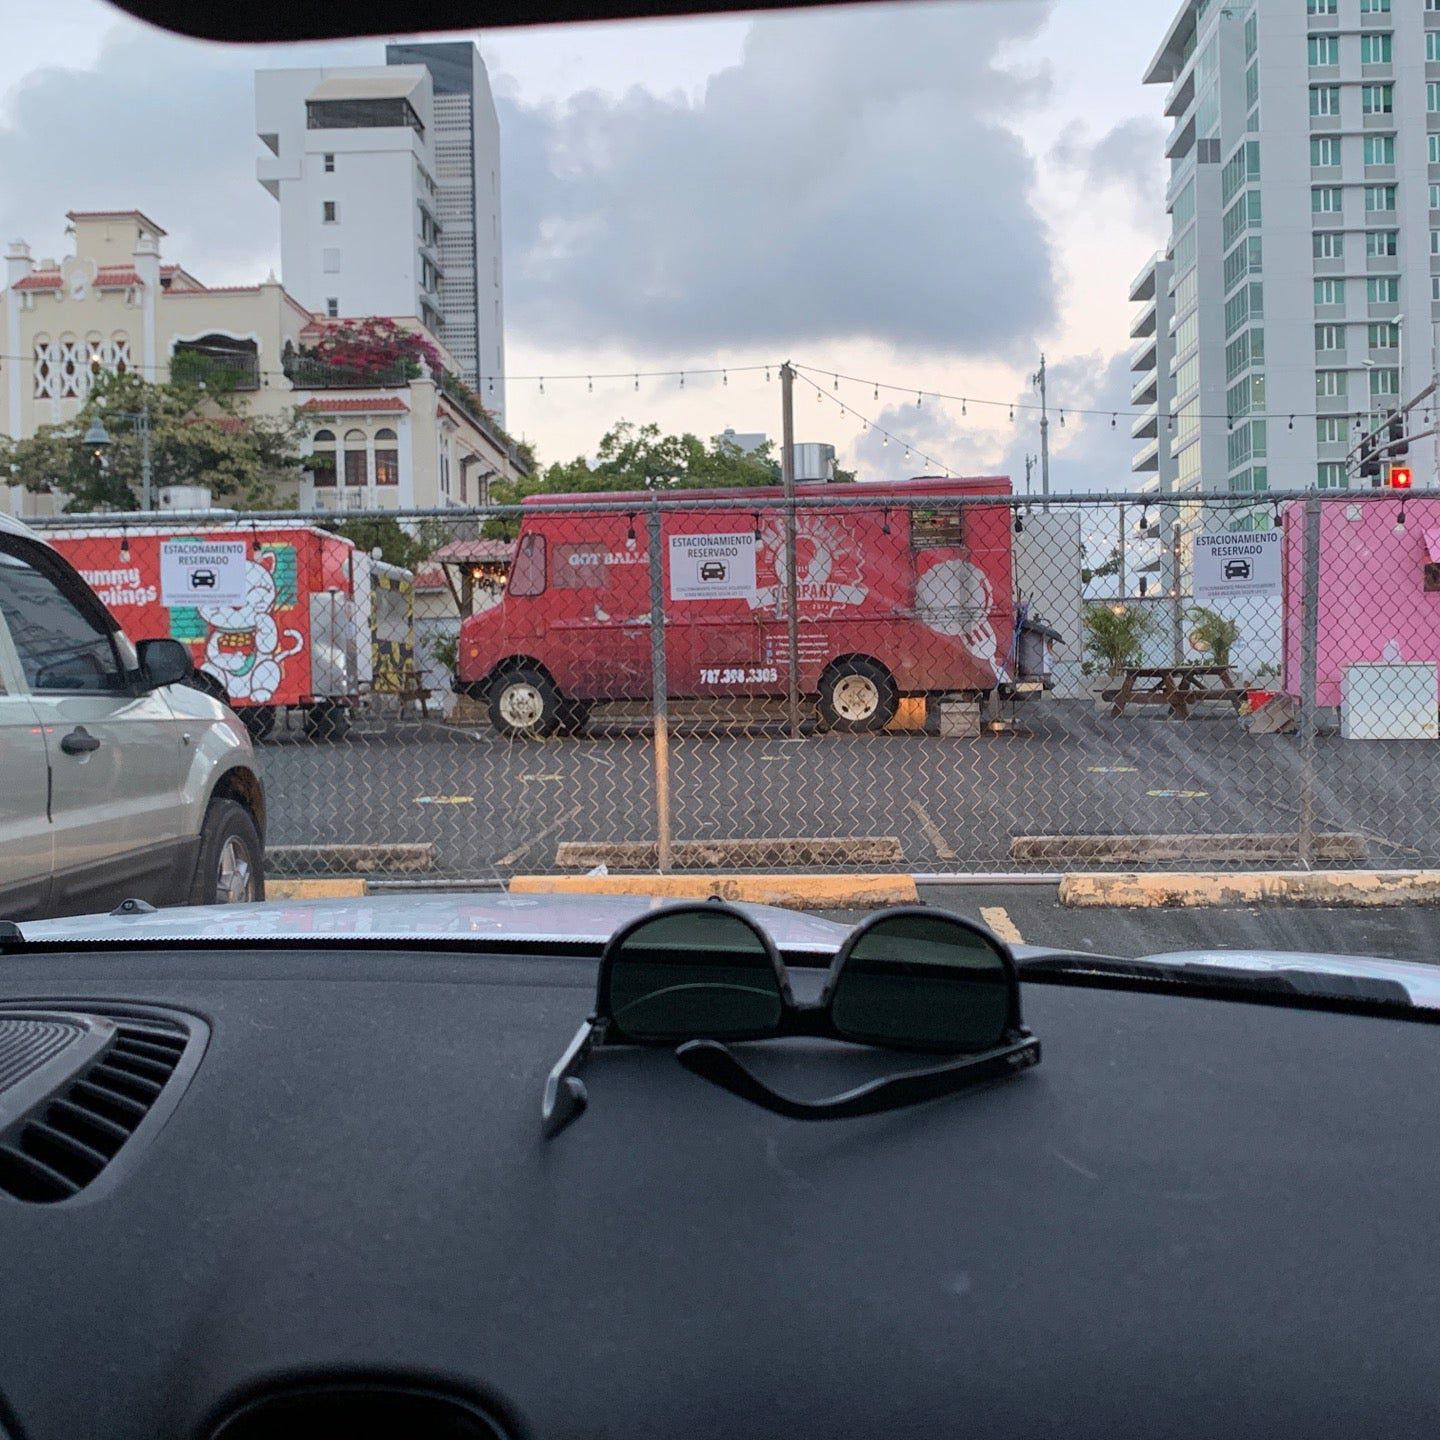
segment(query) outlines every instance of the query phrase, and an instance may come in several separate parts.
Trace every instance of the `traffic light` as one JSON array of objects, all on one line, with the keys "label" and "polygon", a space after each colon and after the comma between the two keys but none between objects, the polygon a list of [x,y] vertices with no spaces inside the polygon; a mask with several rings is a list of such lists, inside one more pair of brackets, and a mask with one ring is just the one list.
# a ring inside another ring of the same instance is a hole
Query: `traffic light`
[{"label": "traffic light", "polygon": [[1404,438],[1406,428],[1404,418],[1397,410],[1392,415],[1389,421],[1387,455],[1393,461],[1408,454],[1408,441]]},{"label": "traffic light", "polygon": [[1359,473],[1362,478],[1378,478],[1381,472],[1380,455],[1377,436],[1367,433],[1361,440],[1359,448]]},{"label": "traffic light", "polygon": [[1412,487],[1413,477],[1411,468],[1407,466],[1391,466],[1388,481],[1390,488],[1401,489],[1408,489]]}]

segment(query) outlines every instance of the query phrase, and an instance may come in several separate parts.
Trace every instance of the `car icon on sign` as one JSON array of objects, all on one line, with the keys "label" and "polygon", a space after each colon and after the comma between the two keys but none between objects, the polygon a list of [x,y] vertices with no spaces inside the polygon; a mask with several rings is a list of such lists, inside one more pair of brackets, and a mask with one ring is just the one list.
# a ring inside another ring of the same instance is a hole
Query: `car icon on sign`
[{"label": "car icon on sign", "polygon": [[1251,577],[1251,565],[1247,560],[1239,559],[1232,559],[1225,564],[1224,571],[1224,578],[1228,580],[1247,579]]},{"label": "car icon on sign", "polygon": [[727,568],[723,562],[716,561],[702,563],[699,573],[701,581],[724,581],[727,576]]},{"label": "car icon on sign", "polygon": [[208,569],[198,569],[190,572],[190,586],[194,589],[214,589],[217,583],[217,578],[214,572]]}]

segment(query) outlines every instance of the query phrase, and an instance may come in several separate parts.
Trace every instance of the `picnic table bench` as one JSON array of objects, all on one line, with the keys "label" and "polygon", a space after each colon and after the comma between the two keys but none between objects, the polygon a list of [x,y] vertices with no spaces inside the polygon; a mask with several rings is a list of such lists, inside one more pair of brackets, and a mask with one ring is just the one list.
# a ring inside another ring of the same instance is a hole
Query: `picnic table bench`
[{"label": "picnic table bench", "polygon": [[1187,719],[1191,708],[1199,703],[1220,701],[1231,704],[1238,713],[1246,697],[1246,689],[1236,685],[1229,666],[1216,665],[1127,666],[1121,673],[1120,686],[1102,691],[1102,698],[1112,702],[1111,717],[1118,717],[1131,707],[1167,706],[1177,718]]}]

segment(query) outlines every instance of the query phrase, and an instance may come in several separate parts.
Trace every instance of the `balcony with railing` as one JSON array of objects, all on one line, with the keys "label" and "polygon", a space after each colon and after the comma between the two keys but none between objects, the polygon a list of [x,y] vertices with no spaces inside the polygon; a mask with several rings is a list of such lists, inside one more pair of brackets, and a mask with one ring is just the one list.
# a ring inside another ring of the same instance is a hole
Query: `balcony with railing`
[{"label": "balcony with railing", "polygon": [[1158,406],[1152,403],[1145,411],[1132,422],[1131,431],[1132,437],[1137,439],[1158,437]]},{"label": "balcony with railing", "polygon": [[1133,387],[1130,396],[1130,404],[1135,405],[1144,405],[1156,401],[1158,392],[1158,378],[1156,372],[1152,369],[1140,377]]},{"label": "balcony with railing", "polygon": [[1138,473],[1151,472],[1158,472],[1159,466],[1158,458],[1159,448],[1159,442],[1158,437],[1151,440],[1135,454],[1132,460],[1132,472]]},{"label": "balcony with railing", "polygon": [[181,342],[176,345],[170,357],[170,378],[172,382],[197,384],[213,391],[255,391],[261,388],[258,355],[251,349],[225,349],[205,347]]},{"label": "balcony with railing", "polygon": [[405,386],[420,376],[421,368],[416,361],[404,361],[371,367],[337,365],[310,356],[290,355],[284,360],[284,373],[295,389],[369,389]]}]

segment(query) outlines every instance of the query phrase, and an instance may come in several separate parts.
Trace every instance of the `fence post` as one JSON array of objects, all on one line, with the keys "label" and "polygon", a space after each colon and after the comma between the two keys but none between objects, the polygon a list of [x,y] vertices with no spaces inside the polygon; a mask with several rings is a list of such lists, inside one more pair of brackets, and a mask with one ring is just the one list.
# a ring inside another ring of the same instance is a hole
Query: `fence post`
[{"label": "fence post", "polygon": [[1317,700],[1321,503],[1318,495],[1312,493],[1305,501],[1305,544],[1302,631],[1300,729],[1301,787],[1299,814],[1299,854],[1301,863],[1306,869],[1313,866],[1315,829],[1315,746],[1317,730]]},{"label": "fence post", "polygon": [[1184,663],[1183,607],[1181,592],[1181,560],[1182,526],[1178,519],[1172,523],[1170,567],[1172,574],[1172,583],[1170,587],[1172,644],[1172,664],[1178,667]]},{"label": "fence post", "polygon": [[794,370],[788,361],[780,369],[782,397],[782,478],[785,502],[784,529],[784,545],[786,572],[787,656],[787,714],[791,738],[800,738],[800,724],[798,633],[797,519],[795,505],[793,394]]},{"label": "fence post", "polygon": [[657,500],[652,502],[647,514],[647,529],[650,593],[651,662],[652,666],[652,722],[657,831],[658,869],[661,873],[669,871],[671,864],[671,808],[668,733],[668,686],[666,665],[664,600],[665,590],[660,508]]}]

